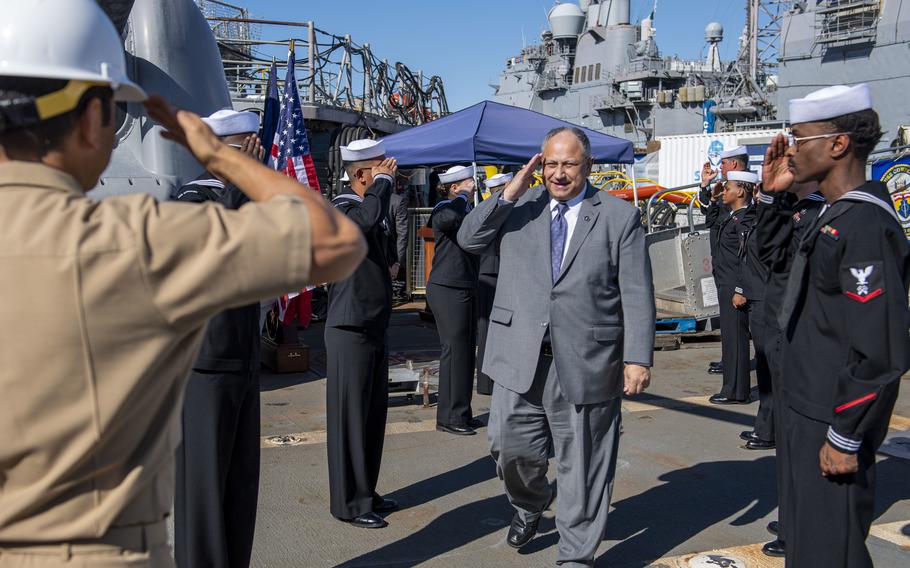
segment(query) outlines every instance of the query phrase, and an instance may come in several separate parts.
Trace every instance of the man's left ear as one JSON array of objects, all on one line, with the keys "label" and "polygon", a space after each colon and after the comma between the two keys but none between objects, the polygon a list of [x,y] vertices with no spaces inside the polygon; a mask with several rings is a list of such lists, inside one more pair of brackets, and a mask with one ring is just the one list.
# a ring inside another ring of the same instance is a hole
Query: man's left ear
[{"label": "man's left ear", "polygon": [[832,157],[838,159],[850,152],[852,145],[852,141],[848,135],[839,135],[834,137],[833,136],[832,147]]}]

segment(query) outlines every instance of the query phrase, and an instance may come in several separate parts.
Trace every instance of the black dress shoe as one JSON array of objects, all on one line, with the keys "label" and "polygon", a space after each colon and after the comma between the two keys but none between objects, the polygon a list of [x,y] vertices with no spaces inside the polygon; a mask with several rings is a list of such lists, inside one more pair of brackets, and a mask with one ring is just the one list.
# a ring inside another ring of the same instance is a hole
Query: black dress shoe
[{"label": "black dress shoe", "polygon": [[453,434],[458,435],[462,435],[466,436],[471,435],[475,435],[476,433],[473,428],[467,425],[454,425],[436,424],[436,430]]},{"label": "black dress shoe", "polygon": [[768,450],[775,449],[776,445],[774,441],[769,441],[758,439],[748,440],[744,448],[751,450]]},{"label": "black dress shoe", "polygon": [[466,425],[472,428],[480,428],[486,425],[484,422],[478,419],[474,418],[472,418],[466,422]]},{"label": "black dress shoe", "polygon": [[709,363],[709,368],[722,366],[722,361],[712,361],[710,362]]},{"label": "black dress shoe", "polygon": [[743,440],[748,441],[753,440],[757,440],[759,439],[757,435],[752,431],[742,431],[739,437]]},{"label": "black dress shoe", "polygon": [[722,405],[729,404],[747,404],[751,401],[748,399],[744,400],[740,400],[729,398],[720,394],[716,394],[709,397],[709,402],[713,404],[718,404]]},{"label": "black dress shoe", "polygon": [[376,513],[381,513],[394,511],[399,508],[397,500],[380,497],[377,498],[374,498],[373,505],[373,511]]},{"label": "black dress shoe", "polygon": [[762,547],[762,551],[765,555],[773,557],[785,557],[785,543],[778,539],[774,540],[774,541],[767,543]]},{"label": "black dress shoe", "polygon": [[773,534],[774,535],[778,535],[779,533],[779,521],[774,520],[776,521],[770,521],[766,527],[769,533]]},{"label": "black dress shoe", "polygon": [[707,370],[707,373],[710,374],[722,375],[724,371],[722,366],[718,367],[712,367]]},{"label": "black dress shoe", "polygon": [[374,512],[370,512],[356,517],[352,519],[342,519],[350,524],[357,527],[374,529],[387,527],[388,523],[381,517]]},{"label": "black dress shoe", "polygon": [[538,528],[539,518],[531,522],[527,523],[523,521],[518,513],[516,513],[511,523],[507,538],[507,543],[512,547],[518,549],[528,543],[535,535]]}]

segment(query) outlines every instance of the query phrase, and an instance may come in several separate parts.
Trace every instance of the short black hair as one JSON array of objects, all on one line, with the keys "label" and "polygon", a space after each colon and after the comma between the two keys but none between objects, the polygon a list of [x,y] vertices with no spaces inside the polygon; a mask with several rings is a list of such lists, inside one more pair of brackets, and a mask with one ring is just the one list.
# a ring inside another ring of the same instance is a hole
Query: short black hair
[{"label": "short black hair", "polygon": [[856,159],[865,162],[883,135],[878,115],[873,109],[868,109],[829,119],[837,132],[844,132],[849,135]]},{"label": "short black hair", "polygon": [[105,126],[113,119],[110,104],[114,93],[109,87],[92,87],[83,94],[76,108],[66,113],[41,121],[34,100],[41,96],[61,90],[67,85],[68,80],[15,77],[0,77],[0,143],[9,158],[16,159],[31,159],[43,157],[48,151],[59,148],[68,135],[72,132],[78,120],[93,99],[100,99],[102,103],[102,119]]}]

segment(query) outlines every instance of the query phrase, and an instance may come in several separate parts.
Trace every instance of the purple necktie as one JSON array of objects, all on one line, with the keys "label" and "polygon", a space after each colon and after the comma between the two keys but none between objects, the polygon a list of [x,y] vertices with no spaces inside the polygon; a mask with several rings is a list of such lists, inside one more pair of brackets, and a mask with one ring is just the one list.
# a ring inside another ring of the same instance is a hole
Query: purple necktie
[{"label": "purple necktie", "polygon": [[562,202],[557,204],[556,216],[551,219],[551,258],[552,280],[554,285],[560,273],[560,272],[567,235],[567,223],[565,219],[565,214],[568,210],[568,205]]}]

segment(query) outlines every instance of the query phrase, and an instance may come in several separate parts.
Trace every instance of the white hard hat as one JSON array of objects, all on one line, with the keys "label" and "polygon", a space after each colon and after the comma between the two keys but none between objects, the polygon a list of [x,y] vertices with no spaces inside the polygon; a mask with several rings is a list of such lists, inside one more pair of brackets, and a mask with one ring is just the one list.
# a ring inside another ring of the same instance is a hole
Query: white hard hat
[{"label": "white hard hat", "polygon": [[117,101],[141,101],[147,99],[146,92],[127,77],[123,41],[108,17],[94,0],[30,0],[5,3],[0,21],[0,76],[70,80],[66,88],[37,99],[36,104],[41,118],[45,119],[73,110],[86,90],[93,86],[110,86]]}]

